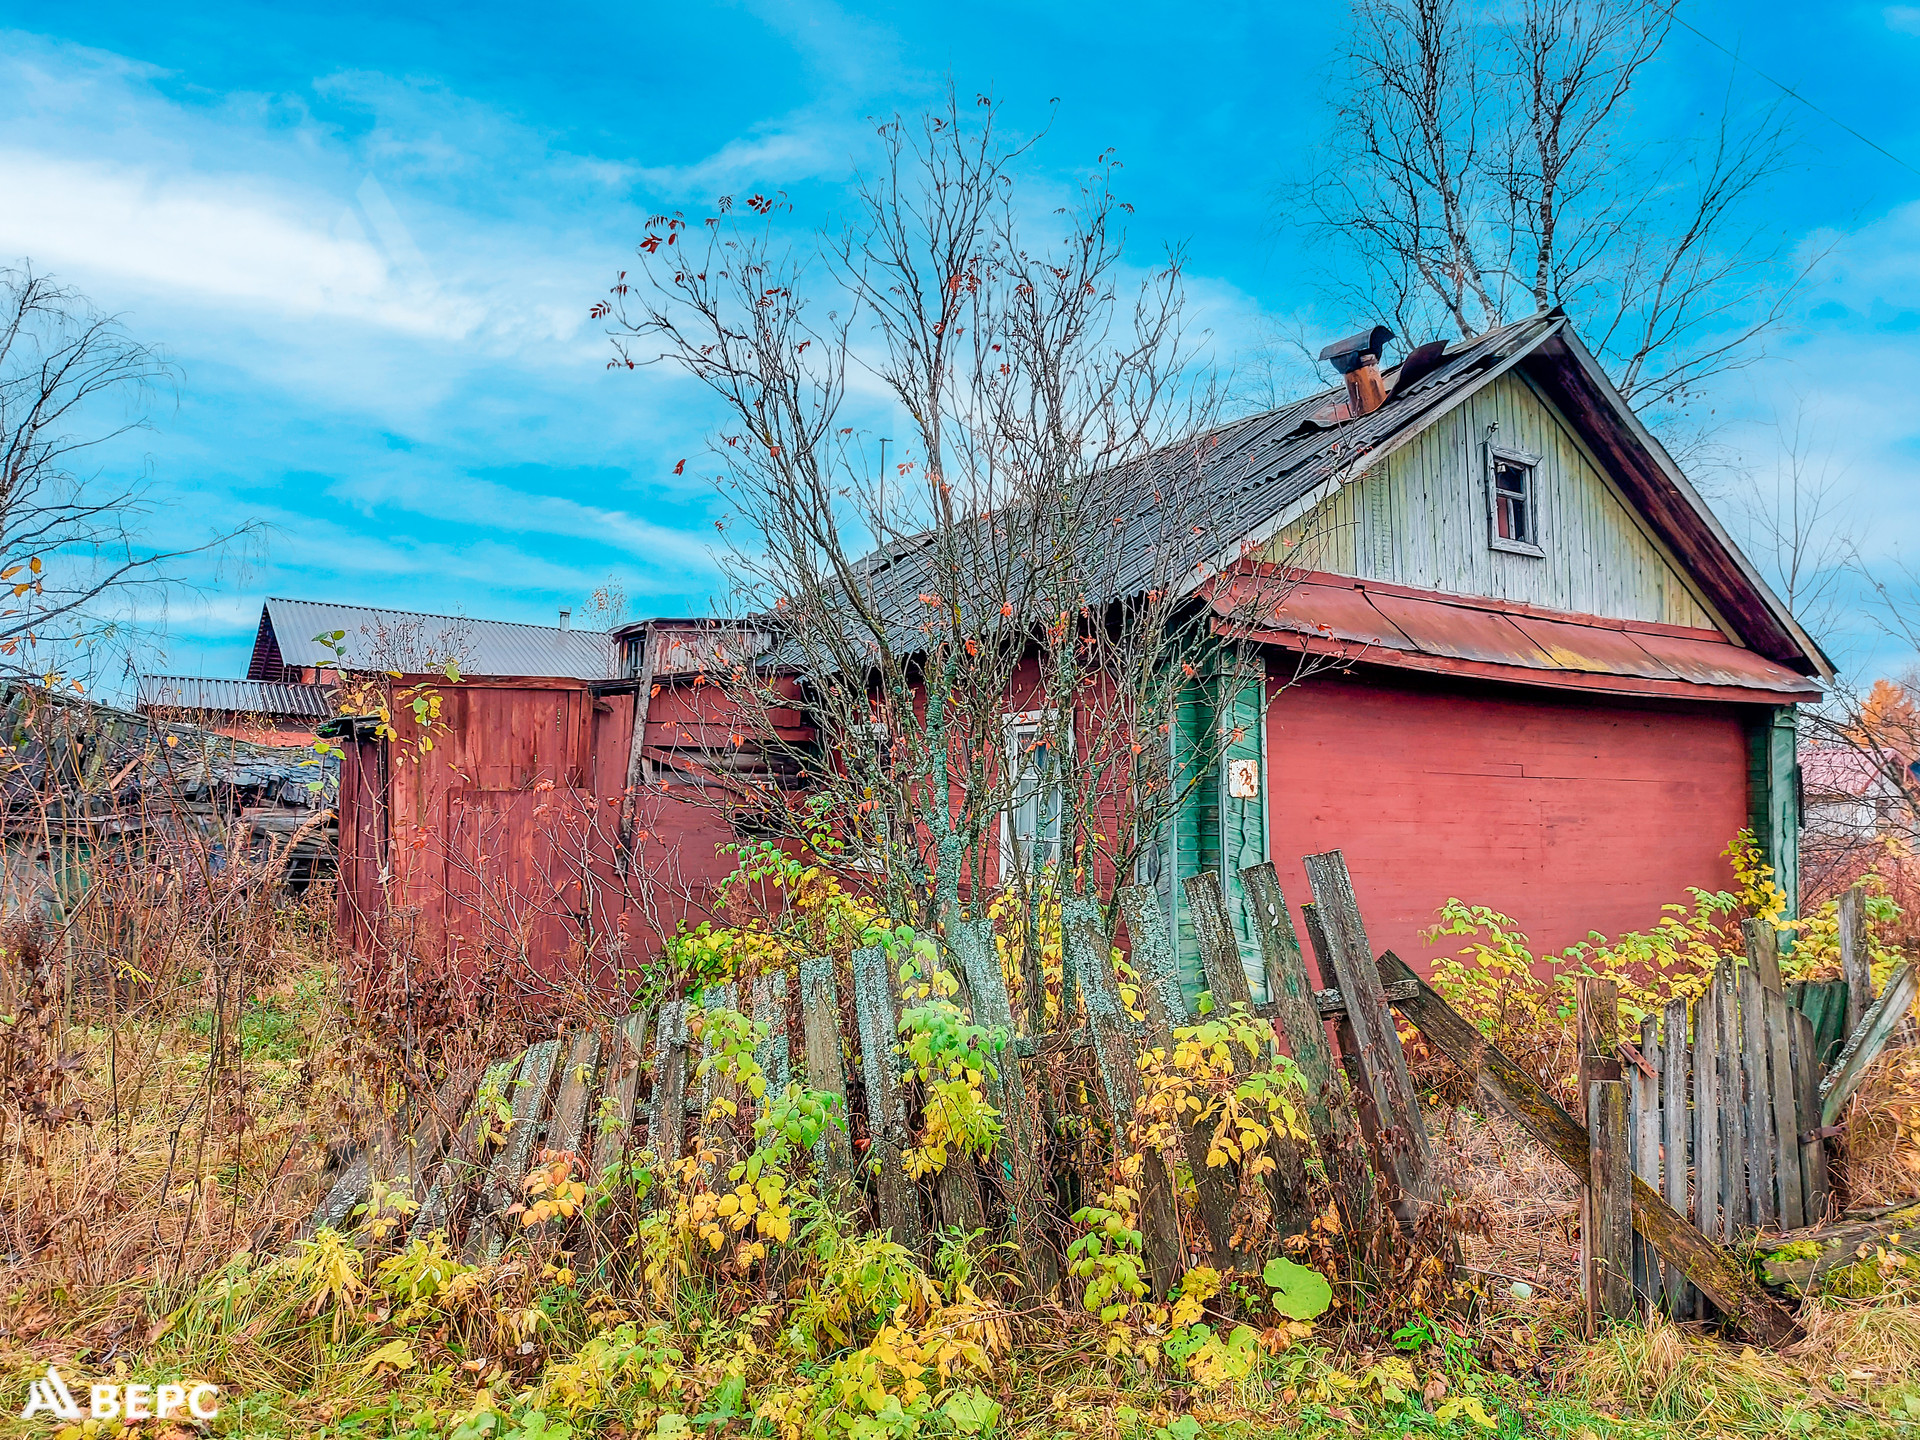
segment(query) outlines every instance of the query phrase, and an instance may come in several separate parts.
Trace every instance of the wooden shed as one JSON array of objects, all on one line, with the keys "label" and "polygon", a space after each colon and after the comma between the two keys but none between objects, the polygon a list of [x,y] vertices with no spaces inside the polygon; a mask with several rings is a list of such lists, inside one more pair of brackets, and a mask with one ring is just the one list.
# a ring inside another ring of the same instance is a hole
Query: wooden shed
[{"label": "wooden shed", "polygon": [[732,870],[740,780],[780,789],[785,777],[752,774],[752,754],[726,696],[707,674],[728,642],[752,644],[738,628],[693,620],[653,620],[594,638],[609,658],[606,679],[529,675],[405,676],[393,682],[401,697],[430,691],[439,704],[439,722],[423,729],[401,704],[390,735],[371,717],[343,717],[328,728],[342,746],[339,922],[355,951],[448,957],[470,975],[503,974],[538,999],[542,990],[611,989],[658,953],[663,937],[710,916],[716,887]]}]

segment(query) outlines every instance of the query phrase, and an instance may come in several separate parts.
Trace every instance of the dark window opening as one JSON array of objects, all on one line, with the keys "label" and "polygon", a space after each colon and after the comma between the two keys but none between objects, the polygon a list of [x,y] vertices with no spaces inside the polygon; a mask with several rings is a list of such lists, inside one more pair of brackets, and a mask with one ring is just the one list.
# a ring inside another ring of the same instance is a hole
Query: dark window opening
[{"label": "dark window opening", "polygon": [[1529,545],[1538,545],[1533,467],[1516,461],[1496,457],[1493,463],[1494,502],[1496,535],[1503,540]]}]

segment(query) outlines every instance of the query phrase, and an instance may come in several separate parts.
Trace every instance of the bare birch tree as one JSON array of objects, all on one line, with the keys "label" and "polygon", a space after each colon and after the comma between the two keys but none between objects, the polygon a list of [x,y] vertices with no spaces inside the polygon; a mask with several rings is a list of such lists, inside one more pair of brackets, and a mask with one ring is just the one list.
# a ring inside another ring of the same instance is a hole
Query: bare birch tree
[{"label": "bare birch tree", "polygon": [[1354,5],[1337,72],[1325,166],[1290,191],[1291,209],[1315,231],[1328,296],[1352,316],[1382,313],[1409,339],[1453,331],[1468,338],[1551,305],[1564,305],[1623,393],[1641,411],[1677,409],[1707,378],[1750,363],[1799,282],[1777,231],[1751,205],[1789,161],[1790,136],[1776,109],[1741,118],[1728,97],[1707,133],[1662,143],[1635,136],[1635,87],[1666,45],[1673,25],[1670,9],[1615,0],[1524,0],[1477,8],[1449,0],[1387,0]]},{"label": "bare birch tree", "polygon": [[[800,838],[829,829],[895,909],[916,922],[949,921],[996,876],[1030,898],[1046,885],[1109,904],[1187,790],[1213,765],[1232,725],[1188,724],[1198,743],[1176,745],[1184,709],[1258,680],[1259,662],[1216,643],[1194,591],[1198,564],[1229,543],[1202,485],[1215,395],[1185,327],[1179,255],[1143,273],[1125,268],[1115,162],[1103,156],[1036,241],[1015,180],[1028,145],[1004,140],[992,104],[963,108],[952,96],[938,113],[878,125],[879,166],[859,181],[852,220],[815,242],[789,242],[780,201],[758,195],[703,220],[658,216],[641,246],[642,275],[607,302],[621,365],[668,360],[721,400],[727,427],[711,448],[731,510],[722,555],[738,614],[762,617],[775,636],[769,658],[735,657],[723,681],[755,717],[756,742],[784,755],[809,799],[766,821]],[[878,393],[906,418],[884,467],[854,417]],[[802,711],[819,739],[802,744],[780,717]]]},{"label": "bare birch tree", "polygon": [[81,294],[25,267],[0,270],[0,579],[6,602],[0,609],[0,672],[33,677],[97,668],[87,652],[124,635],[133,603],[154,600],[175,580],[176,562],[206,553],[257,527],[248,525],[198,544],[165,551],[144,544],[140,531],[151,507],[144,476],[97,463],[112,444],[147,426],[153,399],[176,382],[175,370],[160,353],[133,338],[115,317],[101,313]]}]

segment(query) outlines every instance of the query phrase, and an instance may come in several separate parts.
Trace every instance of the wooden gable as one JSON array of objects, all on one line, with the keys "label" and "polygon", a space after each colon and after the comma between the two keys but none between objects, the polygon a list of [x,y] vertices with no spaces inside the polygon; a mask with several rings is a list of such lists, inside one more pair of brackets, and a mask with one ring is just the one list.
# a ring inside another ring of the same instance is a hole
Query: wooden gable
[{"label": "wooden gable", "polygon": [[[1561,611],[1719,631],[1732,636],[1676,559],[1625,499],[1559,411],[1518,371],[1509,371],[1465,399],[1269,541],[1260,558],[1305,570],[1330,572],[1421,589],[1515,601]],[[1491,544],[1488,444],[1536,457],[1539,556],[1502,551]]]}]

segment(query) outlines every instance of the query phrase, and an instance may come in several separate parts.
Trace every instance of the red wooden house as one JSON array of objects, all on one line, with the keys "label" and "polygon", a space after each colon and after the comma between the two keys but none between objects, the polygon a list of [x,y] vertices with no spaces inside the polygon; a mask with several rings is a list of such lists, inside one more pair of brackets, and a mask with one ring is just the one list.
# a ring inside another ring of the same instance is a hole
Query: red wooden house
[{"label": "red wooden house", "polygon": [[[1751,827],[1793,897],[1799,832],[1794,707],[1817,697],[1832,669],[1556,311],[1463,342],[1421,347],[1383,374],[1381,329],[1328,348],[1345,386],[1226,426],[1210,439],[1203,479],[1215,521],[1183,568],[1220,634],[1264,656],[1267,683],[1186,707],[1172,739],[1177,752],[1219,726],[1228,760],[1191,793],[1151,867],[1193,952],[1177,880],[1207,868],[1223,872],[1248,956],[1257,954],[1232,874],[1270,857],[1295,903],[1306,894],[1301,855],[1344,849],[1377,946],[1419,959],[1437,907],[1453,895],[1513,914],[1541,948],[1650,925],[1691,886],[1731,882],[1722,852],[1738,830]],[[718,763],[753,769],[758,754],[736,755],[724,702],[658,646],[691,622],[659,622],[624,636],[607,680],[469,683],[444,753],[397,778],[390,749],[359,738],[343,790],[343,888],[363,913],[383,883],[388,927],[411,905],[421,929],[469,943],[486,896],[461,890],[462,845],[486,855],[489,814],[532,812],[562,792],[572,810],[604,816],[656,762],[676,819],[655,829],[684,873],[708,876],[725,824],[684,787]],[[598,925],[615,857],[596,851],[567,902]],[[407,857],[419,834],[444,836],[450,867],[429,883]],[[700,900],[622,895],[623,913],[699,914]],[[1025,796],[1008,822],[1043,843],[1049,809],[1044,796]],[[524,931],[523,949],[549,953],[578,921]],[[1118,543],[1143,547],[1156,519],[1146,502]],[[1302,653],[1342,662],[1292,684]],[[433,885],[458,903],[434,916],[424,896]],[[1285,567],[1287,585],[1255,584],[1264,568]],[[643,727],[633,729],[634,695],[647,698]],[[543,865],[531,849],[502,863]],[[694,738],[675,759],[674,728]],[[686,654],[715,641],[705,626]],[[1008,700],[1010,738],[1022,721]]]}]

